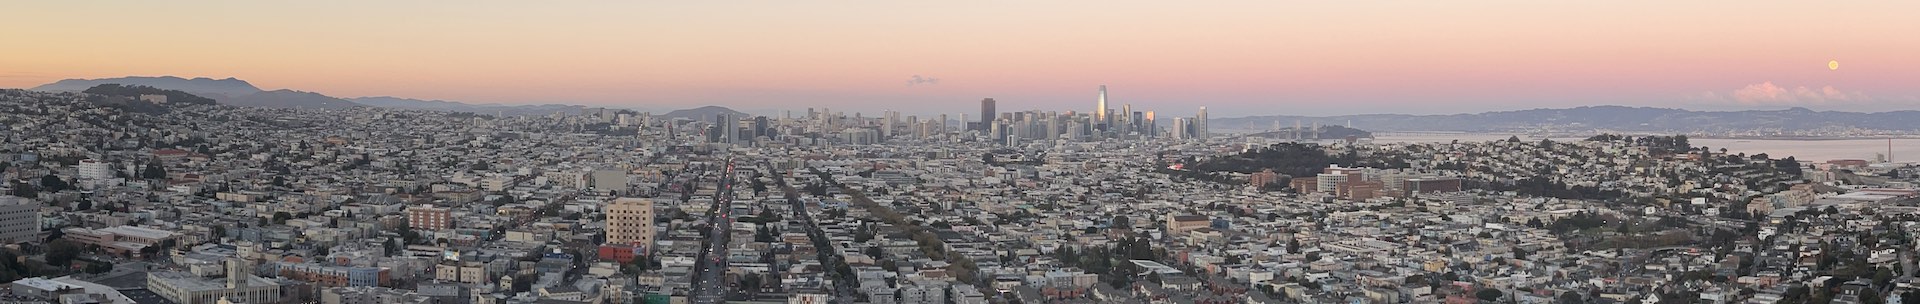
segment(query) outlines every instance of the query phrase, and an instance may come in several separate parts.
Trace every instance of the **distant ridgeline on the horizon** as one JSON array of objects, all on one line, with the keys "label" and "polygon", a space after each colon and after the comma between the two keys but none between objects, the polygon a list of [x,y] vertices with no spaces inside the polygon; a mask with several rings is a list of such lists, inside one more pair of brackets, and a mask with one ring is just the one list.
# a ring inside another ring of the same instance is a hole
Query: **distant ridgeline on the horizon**
[{"label": "distant ridgeline on the horizon", "polygon": [[1869,113],[1826,111],[1815,111],[1804,108],[1776,110],[1722,111],[1696,111],[1662,108],[1611,106],[1591,106],[1562,109],[1541,109],[1444,115],[1371,114],[1317,117],[1301,116],[1265,116],[1217,118],[1209,122],[1217,126],[1251,126],[1262,128],[1266,126],[1303,124],[1342,125],[1350,124],[1355,128],[1379,132],[1414,131],[1503,132],[1545,129],[1578,131],[1671,133],[1744,131],[1749,130],[1778,130],[1784,132],[1857,129],[1920,132],[1920,111],[1900,111]]},{"label": "distant ridgeline on the horizon", "polygon": [[1336,125],[1328,125],[1316,128],[1310,127],[1304,127],[1297,130],[1294,128],[1285,128],[1274,131],[1262,132],[1249,134],[1250,137],[1260,137],[1278,139],[1297,139],[1318,140],[1356,138],[1373,138],[1373,133],[1368,131]]},{"label": "distant ridgeline on the horizon", "polygon": [[[1871,130],[1920,133],[1920,111],[1899,111],[1872,113],[1817,111],[1801,108],[1777,110],[1723,111],[1695,111],[1665,108],[1610,106],[1590,106],[1562,109],[1540,109],[1445,115],[1371,114],[1317,117],[1301,116],[1265,116],[1213,118],[1208,122],[1216,132],[1241,132],[1276,138],[1293,138],[1290,128],[1276,134],[1267,126],[1322,125],[1314,139],[1339,139],[1347,137],[1369,137],[1375,132],[1437,131],[1454,132],[1503,132],[1549,130],[1577,133],[1638,132],[1661,133],[1703,133],[1765,130],[1779,132],[1805,132],[1825,130]],[[231,106],[282,108],[344,108],[364,106],[502,115],[541,115],[581,111],[598,107],[555,104],[531,105],[471,104],[451,101],[382,97],[337,98],[316,93],[291,90],[262,90],[243,80],[162,76],[91,79],[68,79],[32,88],[37,91],[79,92],[104,84],[147,87],[184,92]],[[723,113],[745,117],[749,114],[717,106],[708,106],[665,113],[665,117],[704,120]]]}]

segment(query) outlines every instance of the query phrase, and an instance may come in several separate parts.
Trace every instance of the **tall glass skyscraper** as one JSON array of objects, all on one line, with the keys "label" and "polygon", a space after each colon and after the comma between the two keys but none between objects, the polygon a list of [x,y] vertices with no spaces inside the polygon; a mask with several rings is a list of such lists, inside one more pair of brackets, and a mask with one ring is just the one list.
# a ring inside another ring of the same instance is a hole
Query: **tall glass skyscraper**
[{"label": "tall glass skyscraper", "polygon": [[997,115],[995,108],[996,101],[991,98],[986,98],[981,101],[980,109],[981,113],[978,130],[985,132],[990,131],[993,121]]}]

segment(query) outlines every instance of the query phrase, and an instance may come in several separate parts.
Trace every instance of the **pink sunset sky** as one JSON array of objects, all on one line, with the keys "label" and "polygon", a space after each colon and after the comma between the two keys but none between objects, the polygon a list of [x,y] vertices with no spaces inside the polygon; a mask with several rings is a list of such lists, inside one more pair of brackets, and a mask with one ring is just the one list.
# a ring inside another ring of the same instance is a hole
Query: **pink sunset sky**
[{"label": "pink sunset sky", "polygon": [[1114,1],[670,1],[32,1],[9,3],[0,24],[0,88],[28,88],[62,79],[133,76],[236,77],[268,89],[298,89],[341,97],[388,96],[484,103],[562,103],[653,109],[722,105],[744,110],[830,108],[871,112],[891,109],[921,114],[974,112],[979,98],[995,97],[1001,110],[1090,110],[1096,85],[1109,85],[1112,102],[1182,116],[1204,105],[1217,117],[1273,114],[1452,113],[1591,105],[1655,106],[1715,110],[1805,107],[1822,110],[1882,111],[1920,108],[1920,1],[1248,1],[1244,2]]}]

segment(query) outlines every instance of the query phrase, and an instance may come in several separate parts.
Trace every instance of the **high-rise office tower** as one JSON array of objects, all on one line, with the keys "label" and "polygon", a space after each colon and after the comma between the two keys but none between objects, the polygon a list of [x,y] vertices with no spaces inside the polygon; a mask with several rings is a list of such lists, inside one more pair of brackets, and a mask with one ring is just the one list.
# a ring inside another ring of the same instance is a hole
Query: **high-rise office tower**
[{"label": "high-rise office tower", "polygon": [[1176,117],[1173,121],[1173,127],[1172,138],[1177,139],[1188,139],[1190,131],[1189,124],[1185,118]]},{"label": "high-rise office tower", "polygon": [[1143,129],[1145,130],[1144,134],[1151,136],[1153,136],[1160,132],[1157,128],[1157,124],[1155,121],[1155,111],[1146,111],[1144,116]]},{"label": "high-rise office tower", "polygon": [[728,139],[724,130],[725,122],[727,119],[727,114],[716,114],[713,121],[706,134],[708,137],[710,142],[719,143],[726,142]]},{"label": "high-rise office tower", "polygon": [[980,109],[981,113],[979,126],[979,130],[984,132],[991,131],[992,123],[997,115],[995,108],[996,101],[991,98],[986,98],[981,101]]},{"label": "high-rise office tower", "polygon": [[881,124],[881,140],[884,141],[893,137],[894,127],[897,116],[897,112],[892,111],[884,111]]},{"label": "high-rise office tower", "polygon": [[1108,109],[1107,104],[1107,100],[1106,85],[1100,85],[1098,94],[1097,107],[1092,113],[1097,124],[1106,122]]},{"label": "high-rise office tower", "polygon": [[1143,131],[1144,117],[1143,112],[1136,111],[1130,113],[1130,117],[1128,125],[1130,131],[1137,132],[1144,134],[1147,133]]},{"label": "high-rise office tower", "polygon": [[1194,132],[1193,137],[1201,139],[1206,139],[1210,137],[1210,131],[1208,128],[1208,116],[1206,107],[1201,106],[1194,122]]},{"label": "high-rise office tower", "polygon": [[770,124],[771,123],[770,119],[764,116],[755,116],[753,123],[753,128],[754,132],[751,136],[756,137],[764,136],[770,138],[774,138]]}]

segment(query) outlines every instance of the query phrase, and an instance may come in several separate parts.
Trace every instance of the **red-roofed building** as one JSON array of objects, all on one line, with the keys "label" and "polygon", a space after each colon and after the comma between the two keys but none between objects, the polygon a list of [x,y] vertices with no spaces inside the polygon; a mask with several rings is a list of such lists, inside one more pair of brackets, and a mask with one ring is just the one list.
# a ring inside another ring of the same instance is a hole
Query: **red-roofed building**
[{"label": "red-roofed building", "polygon": [[166,162],[172,162],[181,160],[192,154],[191,152],[185,150],[175,149],[159,149],[153,151],[152,154],[159,159]]}]

